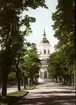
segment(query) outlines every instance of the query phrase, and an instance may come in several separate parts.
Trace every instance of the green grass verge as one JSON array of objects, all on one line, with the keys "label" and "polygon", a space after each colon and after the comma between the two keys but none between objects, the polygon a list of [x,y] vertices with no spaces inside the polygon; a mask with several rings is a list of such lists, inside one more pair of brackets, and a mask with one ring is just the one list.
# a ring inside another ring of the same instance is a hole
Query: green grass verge
[{"label": "green grass verge", "polygon": [[14,103],[26,94],[28,93],[24,91],[18,91],[16,92],[10,93],[5,97],[1,97],[1,105],[12,105]]},{"label": "green grass verge", "polygon": [[26,85],[26,88],[24,89],[21,90],[32,90],[38,85]]},{"label": "green grass verge", "polygon": [[28,85],[27,87],[26,85],[26,90],[30,90],[34,89],[36,85]]},{"label": "green grass verge", "polygon": [[73,89],[76,90],[76,86],[73,86]]}]

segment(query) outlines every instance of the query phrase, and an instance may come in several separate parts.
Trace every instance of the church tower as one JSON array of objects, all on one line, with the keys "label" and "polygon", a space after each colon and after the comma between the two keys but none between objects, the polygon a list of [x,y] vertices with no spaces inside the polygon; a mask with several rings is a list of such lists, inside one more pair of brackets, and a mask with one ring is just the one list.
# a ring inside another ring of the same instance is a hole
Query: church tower
[{"label": "church tower", "polygon": [[47,69],[48,65],[48,61],[50,53],[50,46],[51,48],[50,43],[47,39],[46,36],[45,30],[44,28],[44,32],[42,40],[41,40],[39,45],[39,49],[40,55],[39,53],[39,58],[41,61],[41,66],[39,74],[39,78],[38,81],[41,82],[42,82],[49,79],[49,75]]}]

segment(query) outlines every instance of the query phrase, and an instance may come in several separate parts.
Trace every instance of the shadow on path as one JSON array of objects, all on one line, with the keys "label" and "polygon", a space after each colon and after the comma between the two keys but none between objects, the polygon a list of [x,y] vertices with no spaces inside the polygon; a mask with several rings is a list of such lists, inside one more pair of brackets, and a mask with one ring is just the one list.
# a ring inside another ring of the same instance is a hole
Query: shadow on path
[{"label": "shadow on path", "polygon": [[[52,92],[37,92],[39,93],[35,92],[34,94],[38,94],[42,96],[41,97],[37,97],[29,96],[32,98],[26,97],[22,98],[17,104],[14,105],[75,105],[75,96],[73,95],[64,95],[66,94],[62,95],[57,95],[59,94],[63,93],[61,94],[65,93],[69,93],[67,94],[72,93],[74,92],[68,91],[70,92],[66,91],[54,91]],[[56,95],[53,94],[53,95],[50,93],[56,93]]]}]

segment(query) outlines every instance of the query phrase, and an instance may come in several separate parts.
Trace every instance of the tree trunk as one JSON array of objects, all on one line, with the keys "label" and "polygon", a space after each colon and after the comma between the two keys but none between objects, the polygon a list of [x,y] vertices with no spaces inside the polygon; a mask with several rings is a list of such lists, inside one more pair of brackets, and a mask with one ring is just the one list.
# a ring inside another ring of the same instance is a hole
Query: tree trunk
[{"label": "tree trunk", "polygon": [[7,86],[8,78],[8,74],[6,74],[6,75],[2,77],[2,96],[6,96],[7,94]]},{"label": "tree trunk", "polygon": [[6,96],[7,94],[7,80],[4,81],[6,82],[2,81],[2,96]]},{"label": "tree trunk", "polygon": [[69,78],[69,85],[71,86],[72,79],[70,75]]},{"label": "tree trunk", "polygon": [[62,77],[60,75],[59,78],[60,83],[62,83]]},{"label": "tree trunk", "polygon": [[56,77],[56,84],[58,81],[58,77]]},{"label": "tree trunk", "polygon": [[16,73],[17,83],[18,87],[18,91],[21,91],[20,84],[19,72],[19,70],[17,66],[16,67],[16,71],[17,69]]},{"label": "tree trunk", "polygon": [[23,77],[23,81],[24,89],[26,89],[26,79],[27,78]]},{"label": "tree trunk", "polygon": [[33,85],[33,77],[31,75],[30,80],[30,84]]}]

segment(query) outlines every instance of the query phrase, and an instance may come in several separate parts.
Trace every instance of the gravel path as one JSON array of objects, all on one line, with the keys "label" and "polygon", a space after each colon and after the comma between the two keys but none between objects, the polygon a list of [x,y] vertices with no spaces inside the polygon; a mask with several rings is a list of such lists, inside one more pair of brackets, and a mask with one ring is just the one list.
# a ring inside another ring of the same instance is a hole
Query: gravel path
[{"label": "gravel path", "polygon": [[75,105],[75,90],[72,90],[72,88],[67,86],[63,86],[57,83],[51,82],[46,82],[37,86],[36,87],[34,90],[29,90],[29,93],[15,104],[13,105]]}]

